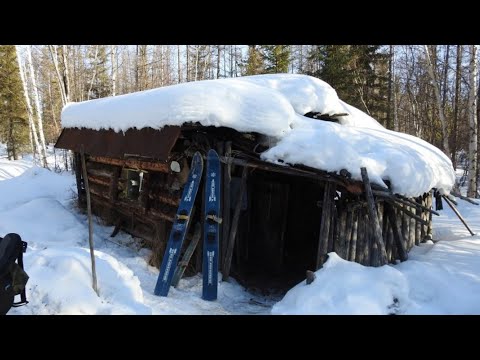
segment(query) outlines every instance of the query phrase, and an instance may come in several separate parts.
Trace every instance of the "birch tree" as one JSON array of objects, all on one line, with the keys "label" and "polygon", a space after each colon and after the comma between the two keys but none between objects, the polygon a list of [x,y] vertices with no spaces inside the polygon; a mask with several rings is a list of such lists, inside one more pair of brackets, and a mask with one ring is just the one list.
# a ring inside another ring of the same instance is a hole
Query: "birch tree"
[{"label": "birch tree", "polygon": [[32,87],[35,107],[35,111],[37,119],[39,136],[40,144],[40,152],[41,156],[42,166],[46,168],[48,167],[46,156],[46,148],[44,132],[43,128],[42,109],[40,103],[37,86],[35,73],[34,71],[32,58],[31,51],[31,46],[27,46],[27,63],[29,68],[30,78],[32,83]]},{"label": "birch tree", "polygon": [[448,142],[447,126],[444,112],[444,108],[442,106],[442,102],[440,94],[439,85],[435,75],[434,68],[432,63],[429,49],[427,45],[424,46],[427,63],[428,72],[432,85],[433,85],[436,102],[437,109],[441,125],[442,133],[442,138],[443,150],[450,158],[451,154]]},{"label": "birch tree", "polygon": [[25,102],[27,109],[28,117],[29,121],[29,125],[34,142],[36,151],[40,160],[42,158],[36,128],[35,123],[33,120],[33,112],[29,96],[28,85],[22,63],[18,46],[16,46],[17,60],[18,62],[20,75],[23,87],[24,94],[25,98]]},{"label": "birch tree", "polygon": [[470,52],[469,75],[469,83],[470,87],[468,103],[469,133],[469,153],[468,184],[467,196],[472,197],[477,197],[477,143],[478,139],[477,128],[477,50],[475,45],[470,45]]}]

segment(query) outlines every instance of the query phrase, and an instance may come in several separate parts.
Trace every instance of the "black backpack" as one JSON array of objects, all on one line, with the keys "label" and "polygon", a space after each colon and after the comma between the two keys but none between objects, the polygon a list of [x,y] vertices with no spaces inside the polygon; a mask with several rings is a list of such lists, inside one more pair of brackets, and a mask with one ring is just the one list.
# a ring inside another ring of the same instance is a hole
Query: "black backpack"
[{"label": "black backpack", "polygon": [[[20,239],[22,238],[16,233],[9,233],[3,238],[0,237],[0,315],[4,315],[9,311],[11,307],[16,307],[24,305],[28,303],[26,299],[25,287],[29,277],[23,269],[23,254],[26,250],[28,244]],[[21,295],[21,302],[13,302],[16,295]]]}]

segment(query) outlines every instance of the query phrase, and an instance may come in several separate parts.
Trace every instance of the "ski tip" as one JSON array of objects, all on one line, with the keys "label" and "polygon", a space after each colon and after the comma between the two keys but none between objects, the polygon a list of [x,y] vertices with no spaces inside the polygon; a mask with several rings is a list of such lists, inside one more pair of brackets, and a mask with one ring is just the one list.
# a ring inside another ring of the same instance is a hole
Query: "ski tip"
[{"label": "ski tip", "polygon": [[203,163],[204,161],[202,155],[199,151],[196,151],[193,156],[192,161],[192,167],[196,166],[194,165],[196,164],[200,164],[201,167],[203,167]]},{"label": "ski tip", "polygon": [[219,157],[217,152],[214,149],[210,149],[207,154],[208,157]]}]

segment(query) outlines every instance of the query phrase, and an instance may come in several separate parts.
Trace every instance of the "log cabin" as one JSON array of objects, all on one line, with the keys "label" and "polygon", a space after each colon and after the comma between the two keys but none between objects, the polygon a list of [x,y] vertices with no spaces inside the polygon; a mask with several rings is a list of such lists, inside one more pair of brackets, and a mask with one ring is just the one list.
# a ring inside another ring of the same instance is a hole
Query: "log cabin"
[{"label": "log cabin", "polygon": [[[385,129],[372,118],[340,100],[328,84],[305,75],[277,74],[230,79],[200,81],[68,105],[62,112],[62,132],[55,146],[73,151],[79,205],[85,207],[85,180],[88,180],[93,212],[115,229],[112,236],[121,230],[137,238],[153,250],[151,264],[159,267],[193,155],[198,150],[205,156],[209,149],[215,149],[220,156],[222,165],[221,235],[219,268],[224,280],[231,276],[248,288],[285,290],[304,279],[306,271],[320,269],[332,251],[345,259],[370,267],[407,260],[409,251],[413,246],[432,238],[432,214],[437,214],[432,207],[433,190],[443,191],[453,184],[450,160],[439,150],[419,139]],[[203,191],[199,191],[184,248],[188,246],[197,223],[202,225]],[[187,276],[201,271],[202,241],[200,240],[187,270]],[[396,156],[405,152],[408,145],[414,167],[403,166],[399,171]],[[81,155],[85,156],[87,179],[82,176]],[[384,164],[379,176],[377,163]],[[312,146],[306,146],[306,135]],[[378,156],[386,153],[385,160]]]}]

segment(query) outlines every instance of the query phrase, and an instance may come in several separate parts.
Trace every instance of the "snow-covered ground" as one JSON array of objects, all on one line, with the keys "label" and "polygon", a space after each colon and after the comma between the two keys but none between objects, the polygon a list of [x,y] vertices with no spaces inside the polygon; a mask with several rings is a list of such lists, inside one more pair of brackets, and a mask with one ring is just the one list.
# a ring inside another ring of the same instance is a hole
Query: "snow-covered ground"
[{"label": "snow-covered ground", "polygon": [[[131,236],[121,233],[113,239],[123,246],[110,242],[109,235],[113,229],[94,222],[95,251],[100,297],[96,296],[91,287],[90,262],[88,247],[88,229],[86,217],[75,208],[75,177],[69,173],[56,173],[32,165],[32,161],[27,159],[12,162],[1,159],[0,164],[0,237],[10,232],[18,232],[29,245],[25,258],[25,266],[30,278],[27,286],[28,306],[11,309],[10,314],[254,314],[480,314],[480,236],[471,237],[452,211],[445,205],[440,217],[434,217],[434,242],[427,243],[413,249],[409,261],[393,266],[370,268],[347,262],[332,254],[311,285],[297,284],[283,299],[261,298],[248,293],[237,283],[220,283],[218,301],[210,302],[201,300],[201,279],[199,275],[181,280],[178,290],[172,288],[167,298],[154,296],[153,291],[159,271],[147,264],[148,252],[145,248],[138,251],[126,246],[133,243]],[[480,207],[459,200],[459,209],[475,232],[480,232]]]}]

